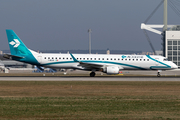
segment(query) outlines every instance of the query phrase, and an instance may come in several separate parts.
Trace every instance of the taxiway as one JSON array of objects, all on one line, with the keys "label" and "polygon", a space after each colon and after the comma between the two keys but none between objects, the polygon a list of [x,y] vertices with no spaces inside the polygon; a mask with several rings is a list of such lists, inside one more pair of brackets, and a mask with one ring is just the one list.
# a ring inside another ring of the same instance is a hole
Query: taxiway
[{"label": "taxiway", "polygon": [[130,77],[118,76],[108,77],[110,76],[102,77],[83,77],[85,76],[81,77],[72,76],[58,77],[29,77],[25,76],[27,77],[0,77],[0,81],[180,81],[180,77],[132,77],[134,76]]}]

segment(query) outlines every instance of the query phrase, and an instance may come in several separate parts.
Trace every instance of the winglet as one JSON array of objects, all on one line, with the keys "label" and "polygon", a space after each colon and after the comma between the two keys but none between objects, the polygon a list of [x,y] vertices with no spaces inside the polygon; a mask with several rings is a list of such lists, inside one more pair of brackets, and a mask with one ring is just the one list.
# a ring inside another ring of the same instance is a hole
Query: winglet
[{"label": "winglet", "polygon": [[73,58],[74,62],[80,62],[73,56],[70,52],[71,57]]}]

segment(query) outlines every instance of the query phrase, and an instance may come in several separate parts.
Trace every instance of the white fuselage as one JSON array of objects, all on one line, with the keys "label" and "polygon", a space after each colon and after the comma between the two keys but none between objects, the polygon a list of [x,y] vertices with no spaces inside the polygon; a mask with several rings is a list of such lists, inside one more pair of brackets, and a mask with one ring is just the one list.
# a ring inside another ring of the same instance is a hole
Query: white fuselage
[{"label": "white fuselage", "polygon": [[97,54],[73,54],[73,56],[80,62],[74,62],[74,61],[70,54],[47,54],[41,53],[34,55],[34,56],[42,66],[46,67],[55,68],[64,68],[69,69],[67,68],[86,70],[92,70],[91,68],[85,67],[81,65],[79,65],[80,63],[81,62],[89,64],[100,65],[102,65],[101,69],[102,68],[106,66],[117,66],[120,68],[118,69],[132,70],[136,69],[143,70],[162,70],[175,69],[178,67],[173,62],[169,61],[164,57],[163,56],[149,55],[117,55]]}]

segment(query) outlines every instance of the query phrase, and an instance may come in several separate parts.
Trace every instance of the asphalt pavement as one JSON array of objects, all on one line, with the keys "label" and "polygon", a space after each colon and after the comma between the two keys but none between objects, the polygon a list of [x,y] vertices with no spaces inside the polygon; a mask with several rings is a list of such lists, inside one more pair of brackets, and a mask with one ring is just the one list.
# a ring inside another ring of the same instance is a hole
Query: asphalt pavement
[{"label": "asphalt pavement", "polygon": [[102,76],[92,77],[87,77],[81,76],[83,77],[73,76],[67,76],[61,77],[63,76],[57,77],[45,77],[47,76],[41,77],[34,77],[31,76],[27,77],[0,77],[0,81],[180,81],[180,77],[153,77],[155,76],[151,77],[139,77],[135,76],[137,77],[129,76],[131,77],[125,76],[111,76],[113,77],[108,76],[104,77],[105,76],[100,77]]}]

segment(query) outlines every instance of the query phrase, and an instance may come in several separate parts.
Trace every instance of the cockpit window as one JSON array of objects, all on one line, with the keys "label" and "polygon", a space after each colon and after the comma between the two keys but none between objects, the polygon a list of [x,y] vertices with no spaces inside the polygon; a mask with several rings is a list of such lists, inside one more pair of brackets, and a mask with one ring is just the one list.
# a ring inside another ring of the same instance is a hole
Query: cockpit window
[{"label": "cockpit window", "polygon": [[167,57],[166,59],[165,57],[163,61],[168,61]]}]

